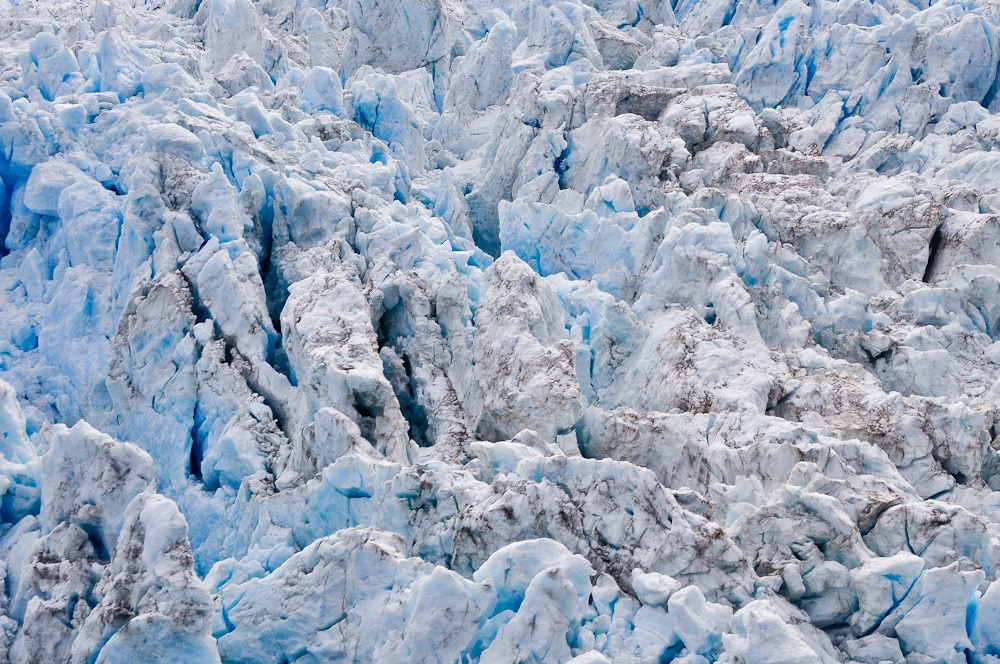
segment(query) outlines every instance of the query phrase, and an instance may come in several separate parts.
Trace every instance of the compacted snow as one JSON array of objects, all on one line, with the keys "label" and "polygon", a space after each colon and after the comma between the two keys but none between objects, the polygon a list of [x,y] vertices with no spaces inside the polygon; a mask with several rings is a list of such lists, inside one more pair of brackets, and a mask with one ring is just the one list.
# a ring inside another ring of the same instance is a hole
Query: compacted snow
[{"label": "compacted snow", "polygon": [[1000,5],[981,0],[0,0],[0,661],[57,663],[216,662],[678,662],[683,664],[1000,663],[1000,255]]}]

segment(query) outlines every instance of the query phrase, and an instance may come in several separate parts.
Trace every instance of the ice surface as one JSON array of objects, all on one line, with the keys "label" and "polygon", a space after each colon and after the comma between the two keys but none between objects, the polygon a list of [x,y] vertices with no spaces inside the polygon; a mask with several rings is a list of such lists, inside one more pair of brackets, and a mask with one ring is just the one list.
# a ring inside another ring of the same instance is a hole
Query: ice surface
[{"label": "ice surface", "polygon": [[995,663],[1000,657],[1000,188],[999,13],[984,1],[515,0],[0,0],[0,662],[677,662],[682,664]]}]

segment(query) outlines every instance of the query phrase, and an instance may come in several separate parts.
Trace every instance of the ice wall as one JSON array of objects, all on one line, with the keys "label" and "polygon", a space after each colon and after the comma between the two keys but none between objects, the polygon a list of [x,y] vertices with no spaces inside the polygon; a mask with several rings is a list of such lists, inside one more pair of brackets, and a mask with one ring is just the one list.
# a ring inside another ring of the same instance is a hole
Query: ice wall
[{"label": "ice wall", "polygon": [[1000,13],[992,1],[676,0],[0,0],[0,637],[0,659],[15,662],[633,662],[990,664],[1000,658],[1000,159]]}]

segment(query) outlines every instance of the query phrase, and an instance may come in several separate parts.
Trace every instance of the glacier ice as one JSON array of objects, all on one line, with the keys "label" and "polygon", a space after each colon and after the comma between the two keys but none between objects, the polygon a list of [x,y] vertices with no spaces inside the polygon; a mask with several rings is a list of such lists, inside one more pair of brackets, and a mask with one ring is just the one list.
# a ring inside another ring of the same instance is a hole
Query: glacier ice
[{"label": "glacier ice", "polygon": [[1000,12],[987,0],[93,0],[0,0],[0,662],[574,662],[992,664],[1000,659],[1000,160]]}]

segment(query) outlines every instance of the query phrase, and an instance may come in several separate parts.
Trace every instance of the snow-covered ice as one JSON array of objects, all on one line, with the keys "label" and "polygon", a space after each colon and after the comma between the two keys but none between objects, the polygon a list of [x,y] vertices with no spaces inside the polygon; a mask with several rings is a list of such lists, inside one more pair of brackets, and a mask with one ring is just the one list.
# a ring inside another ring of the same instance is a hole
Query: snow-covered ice
[{"label": "snow-covered ice", "polygon": [[0,0],[0,662],[393,662],[775,664],[997,664],[1000,646],[1000,4],[979,0]]}]

